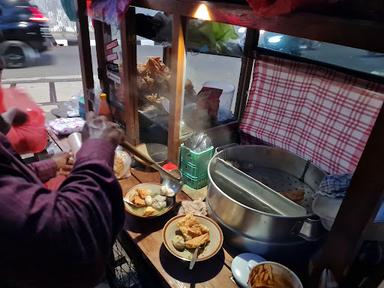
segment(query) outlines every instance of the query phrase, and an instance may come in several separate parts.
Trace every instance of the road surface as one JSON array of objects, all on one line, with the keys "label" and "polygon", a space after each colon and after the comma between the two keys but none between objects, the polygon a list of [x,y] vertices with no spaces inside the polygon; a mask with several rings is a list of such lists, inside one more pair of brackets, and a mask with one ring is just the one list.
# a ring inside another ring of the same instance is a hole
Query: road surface
[{"label": "road surface", "polygon": [[[18,69],[6,69],[3,74],[3,79],[25,78],[40,77],[60,76],[79,75],[81,74],[80,70],[79,53],[78,46],[70,46],[64,47],[58,46],[53,48],[49,51],[42,54],[41,57],[34,66]],[[95,49],[92,49],[92,56],[95,68],[97,62]]]},{"label": "road surface", "polygon": [[[188,53],[186,67],[186,78],[192,80],[195,90],[199,91],[205,82],[211,81],[227,83],[234,86],[233,95],[236,95],[236,89],[240,73],[241,63],[241,59],[232,57],[216,56],[204,54]],[[35,66],[19,69],[6,69],[3,74],[3,80],[22,78],[67,77],[77,77],[81,76],[78,46],[68,46],[66,47],[56,47],[44,54]],[[313,59],[326,61],[335,64],[369,72],[375,71],[381,73],[384,77],[384,59],[383,54],[370,54],[365,51],[354,49],[348,51],[342,47],[335,45],[325,45],[320,50],[306,51],[302,53],[303,56]],[[29,84],[21,83],[16,85],[28,91],[37,102],[41,103],[49,101],[49,91],[47,83],[35,83]],[[57,98],[61,101],[69,100],[72,96],[81,93],[82,85],[80,81],[74,82],[56,83]],[[162,56],[162,48],[155,46],[138,46],[138,63],[144,63],[148,56]],[[96,71],[97,63],[95,47],[92,47],[93,70],[95,75],[97,75]]]},{"label": "road surface", "polygon": [[[6,69],[3,75],[3,79],[59,76],[81,75],[78,50],[78,46],[54,47],[51,51],[42,54],[41,59],[37,62],[35,66],[19,69]],[[319,51],[306,51],[302,55],[314,59],[326,59],[330,62],[338,65],[347,66],[371,72],[374,71],[380,71],[384,72],[384,59],[383,55],[370,55],[366,52],[354,48],[351,53],[346,54],[342,48],[333,45],[328,47],[324,47]],[[223,78],[232,82],[236,82],[237,75],[231,73],[232,80],[224,75],[229,69],[236,73],[238,65],[230,66],[235,62],[239,62],[228,57],[212,56],[199,54],[199,55],[189,56],[187,64],[187,74],[199,74],[198,78],[205,78],[206,81],[219,80]],[[138,46],[138,63],[144,62],[147,56],[152,56],[161,55],[161,48],[150,46]],[[95,47],[92,47],[93,68],[96,72],[97,62]],[[201,83],[202,79],[197,79],[197,82]],[[218,79],[211,79],[211,77],[216,78]]]}]

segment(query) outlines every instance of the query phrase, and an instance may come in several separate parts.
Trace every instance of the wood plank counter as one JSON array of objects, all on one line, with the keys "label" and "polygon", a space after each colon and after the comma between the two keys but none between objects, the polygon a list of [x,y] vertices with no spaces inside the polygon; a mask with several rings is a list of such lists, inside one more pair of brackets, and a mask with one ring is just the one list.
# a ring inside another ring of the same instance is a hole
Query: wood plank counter
[{"label": "wood plank counter", "polygon": [[[140,260],[146,260],[156,273],[164,287],[209,287],[213,288],[222,287],[238,287],[233,281],[230,266],[233,258],[223,249],[214,257],[206,261],[197,263],[192,271],[188,270],[188,262],[181,261],[169,253],[163,244],[162,235],[162,228],[167,221],[176,214],[177,209],[174,211],[161,217],[153,219],[140,219],[127,214],[122,244],[132,258],[140,257],[143,259],[136,259],[136,265],[141,266]],[[142,182],[152,182],[159,183],[160,180],[158,172],[145,172],[132,169],[132,176],[127,179],[120,181],[124,194],[133,186]],[[185,199],[189,199],[187,195],[182,192],[178,194],[177,203]],[[150,271],[137,271],[141,274],[145,273],[146,278]],[[140,253],[133,257],[135,247]],[[139,266],[136,270],[140,270]]]}]

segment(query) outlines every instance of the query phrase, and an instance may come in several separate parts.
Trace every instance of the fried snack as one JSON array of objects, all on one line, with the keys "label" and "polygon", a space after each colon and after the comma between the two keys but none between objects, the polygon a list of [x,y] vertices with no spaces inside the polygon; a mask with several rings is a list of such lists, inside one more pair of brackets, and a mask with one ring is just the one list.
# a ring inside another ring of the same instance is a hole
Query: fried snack
[{"label": "fried snack", "polygon": [[297,203],[299,204],[303,201],[305,193],[304,190],[300,189],[299,190],[295,190],[283,192],[281,192],[281,194],[292,201]]},{"label": "fried snack", "polygon": [[124,176],[123,174],[125,169],[125,165],[124,160],[121,154],[117,153],[115,155],[114,163],[114,167],[113,167],[115,175],[119,179]]},{"label": "fried snack", "polygon": [[273,265],[269,264],[261,264],[254,267],[251,271],[249,276],[248,283],[250,288],[294,288],[294,285],[288,276],[280,272],[274,271]]},{"label": "fried snack", "polygon": [[141,95],[149,95],[158,93],[163,94],[167,94],[170,89],[170,85],[169,81],[171,77],[171,74],[168,67],[162,62],[161,57],[149,57],[146,64],[138,64],[137,69],[138,70],[137,85]]},{"label": "fried snack", "polygon": [[205,233],[205,234],[196,237],[189,240],[185,242],[185,247],[188,249],[195,249],[208,243],[209,243],[210,240],[209,233]]},{"label": "fried snack", "polygon": [[205,226],[199,223],[195,217],[191,214],[188,214],[184,217],[177,223],[178,227],[184,238],[187,241],[204,234],[209,233],[209,229]]},{"label": "fried snack", "polygon": [[152,215],[156,213],[156,210],[150,206],[149,206],[147,207],[146,207],[143,213],[143,216],[147,217]]},{"label": "fried snack", "polygon": [[281,286],[277,286],[274,277],[272,269],[272,266],[269,264],[261,264],[263,265],[258,265],[251,270],[248,281],[250,288],[277,288]]},{"label": "fried snack", "polygon": [[145,199],[146,197],[147,196],[148,196],[152,193],[149,190],[141,188],[140,188],[136,189],[136,190],[140,198]]},{"label": "fried snack", "polygon": [[145,200],[140,197],[137,194],[136,197],[135,195],[131,201],[135,206],[140,207],[145,207],[146,205]]}]

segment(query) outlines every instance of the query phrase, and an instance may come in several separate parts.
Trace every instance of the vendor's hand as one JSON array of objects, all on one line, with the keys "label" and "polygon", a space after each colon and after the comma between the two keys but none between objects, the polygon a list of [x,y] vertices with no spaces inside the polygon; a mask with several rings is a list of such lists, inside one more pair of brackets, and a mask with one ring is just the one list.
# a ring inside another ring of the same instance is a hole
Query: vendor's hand
[{"label": "vendor's hand", "polygon": [[58,174],[61,175],[67,176],[69,174],[73,167],[73,158],[71,154],[70,153],[62,152],[64,153],[59,153],[54,155],[52,158],[52,160],[54,160],[56,164]]},{"label": "vendor's hand", "polygon": [[18,126],[22,125],[28,121],[28,114],[27,114],[23,111],[17,108],[11,108],[2,114],[2,118],[3,118],[5,122],[12,126]]},{"label": "vendor's hand", "polygon": [[118,126],[118,125],[114,123],[107,120],[106,117],[102,116],[96,117],[92,112],[87,115],[87,121],[83,128],[82,137],[83,142],[88,139],[103,139],[109,141],[112,145],[116,146],[122,142],[124,135],[122,130]]}]

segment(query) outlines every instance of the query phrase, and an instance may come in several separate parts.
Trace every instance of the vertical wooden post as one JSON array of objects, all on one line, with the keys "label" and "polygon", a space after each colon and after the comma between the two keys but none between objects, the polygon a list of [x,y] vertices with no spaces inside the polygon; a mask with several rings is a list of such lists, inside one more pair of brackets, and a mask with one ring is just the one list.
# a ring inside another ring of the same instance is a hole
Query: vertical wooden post
[{"label": "vertical wooden post", "polygon": [[244,56],[242,57],[242,61],[239,81],[237,97],[238,100],[236,104],[235,111],[235,115],[237,115],[239,121],[240,121],[246,105],[247,101],[247,95],[249,88],[251,80],[253,67],[254,63],[254,55],[253,55],[255,44],[256,42],[256,47],[259,39],[259,31],[250,29],[247,30],[244,47]]},{"label": "vertical wooden post", "polygon": [[170,104],[168,132],[168,159],[177,164],[178,162],[180,139],[180,126],[182,118],[184,91],[184,79],[186,59],[186,52],[184,34],[185,36],[185,27],[186,21],[184,16],[173,14],[173,21],[172,47],[171,54],[171,70],[172,74],[171,83]]},{"label": "vertical wooden post", "polygon": [[126,135],[129,142],[134,145],[139,144],[139,131],[138,108],[137,70],[137,47],[135,29],[135,7],[130,7],[123,18],[121,24],[121,34],[122,56],[123,59],[122,64],[122,73],[121,78],[122,92],[125,100],[124,105],[125,109],[124,114],[124,121],[126,125]]},{"label": "vertical wooden post", "polygon": [[384,182],[382,178],[384,174],[384,105],[379,114],[365,148],[352,179],[351,184],[343,201],[332,228],[324,245],[317,255],[312,259],[311,268],[311,287],[317,287],[321,272],[326,268],[330,269],[334,274],[337,281],[342,284],[350,265],[355,258],[363,240],[365,230],[375,217],[380,206],[383,200],[384,192]]},{"label": "vertical wooden post", "polygon": [[94,21],[95,37],[96,45],[96,49],[98,68],[97,67],[98,74],[98,78],[100,82],[100,86],[102,90],[103,91],[108,93],[108,89],[106,69],[106,61],[105,48],[104,29],[104,25],[105,24],[100,21],[96,20]]},{"label": "vertical wooden post", "polygon": [[77,33],[79,45],[79,51],[81,70],[83,87],[86,106],[87,111],[93,110],[94,95],[93,91],[94,87],[93,73],[92,62],[92,57],[91,53],[90,42],[88,18],[86,14],[86,1],[80,0],[76,0],[77,10],[77,22],[76,20],[77,28]]}]

